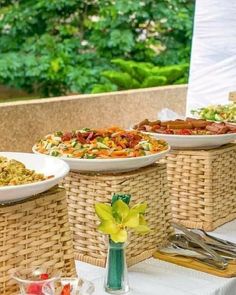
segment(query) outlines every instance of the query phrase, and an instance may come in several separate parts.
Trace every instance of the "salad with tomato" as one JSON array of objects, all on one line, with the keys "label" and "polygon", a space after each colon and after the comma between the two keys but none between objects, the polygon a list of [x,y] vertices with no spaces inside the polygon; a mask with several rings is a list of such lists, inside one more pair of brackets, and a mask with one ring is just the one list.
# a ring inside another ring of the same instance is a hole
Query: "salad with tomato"
[{"label": "salad with tomato", "polygon": [[134,130],[129,131],[116,127],[110,127],[112,128],[100,129],[94,129],[86,128],[69,132],[58,131],[46,136],[34,145],[33,150],[36,152],[52,156],[59,157],[91,159],[123,158],[137,157],[155,154],[168,149],[168,144],[163,140],[158,140],[148,135]]},{"label": "salad with tomato", "polygon": [[196,116],[202,119],[211,120],[209,121],[229,122],[236,123],[236,104],[234,103],[230,103],[232,104],[220,105],[213,105],[206,107],[200,108],[196,110],[192,110],[191,113]]}]

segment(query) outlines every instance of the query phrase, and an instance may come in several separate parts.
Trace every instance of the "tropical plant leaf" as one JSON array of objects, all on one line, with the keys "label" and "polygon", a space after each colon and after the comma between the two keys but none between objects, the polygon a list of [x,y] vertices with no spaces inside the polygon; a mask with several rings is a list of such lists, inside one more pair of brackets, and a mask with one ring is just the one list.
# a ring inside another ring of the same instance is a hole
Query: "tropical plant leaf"
[{"label": "tropical plant leaf", "polygon": [[151,76],[147,77],[143,82],[142,85],[143,88],[150,87],[154,87],[159,86],[166,85],[167,81],[167,78],[163,76]]}]

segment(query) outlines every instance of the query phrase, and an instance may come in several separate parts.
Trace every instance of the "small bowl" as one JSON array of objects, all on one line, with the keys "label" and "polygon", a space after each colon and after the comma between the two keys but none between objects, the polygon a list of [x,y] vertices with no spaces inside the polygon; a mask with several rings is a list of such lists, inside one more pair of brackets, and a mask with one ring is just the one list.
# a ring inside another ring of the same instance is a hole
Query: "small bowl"
[{"label": "small bowl", "polygon": [[11,277],[18,283],[20,290],[20,295],[61,295],[62,290],[65,285],[70,285],[70,295],[90,295],[94,293],[95,289],[93,283],[76,277],[72,278],[68,277],[60,277],[59,273],[54,271],[50,268],[34,267],[36,268],[20,269],[16,269]]},{"label": "small bowl", "polygon": [[59,285],[60,281],[60,275],[49,268],[35,267],[36,268],[21,269],[17,269],[12,276],[12,277],[18,284],[22,295],[54,295],[56,290]]}]

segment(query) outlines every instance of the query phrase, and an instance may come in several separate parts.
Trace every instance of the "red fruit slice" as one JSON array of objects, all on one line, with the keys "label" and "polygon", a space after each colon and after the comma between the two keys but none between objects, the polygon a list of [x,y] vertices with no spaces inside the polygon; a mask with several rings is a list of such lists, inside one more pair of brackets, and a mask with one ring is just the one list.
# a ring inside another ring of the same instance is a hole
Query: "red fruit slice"
[{"label": "red fruit slice", "polygon": [[40,275],[40,279],[42,280],[46,280],[49,279],[49,275],[46,273],[44,273]]},{"label": "red fruit slice", "polygon": [[62,293],[61,291],[61,295],[70,295],[70,291],[71,287],[70,284],[66,284],[63,288]]},{"label": "red fruit slice", "polygon": [[34,283],[30,284],[27,288],[27,293],[31,294],[40,295],[42,294],[42,286],[38,284]]}]

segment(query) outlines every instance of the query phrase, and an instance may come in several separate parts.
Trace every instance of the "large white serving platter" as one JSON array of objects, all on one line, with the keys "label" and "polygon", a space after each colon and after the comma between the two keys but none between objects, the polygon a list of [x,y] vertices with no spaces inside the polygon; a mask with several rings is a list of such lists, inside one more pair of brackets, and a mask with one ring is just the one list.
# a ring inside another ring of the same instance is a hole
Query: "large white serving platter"
[{"label": "large white serving platter", "polygon": [[[75,158],[59,157],[67,163],[72,171],[89,172],[107,172],[116,173],[130,171],[143,167],[144,167],[156,162],[159,159],[165,156],[169,152],[170,146],[167,150],[154,154],[145,156],[129,158],[101,159],[79,159]],[[40,154],[35,149],[33,146],[33,153]],[[47,156],[51,158],[53,156]]]},{"label": "large white serving platter", "polygon": [[236,140],[236,133],[216,135],[179,135],[167,134],[163,134],[148,132],[143,132],[143,133],[151,135],[153,137],[167,141],[171,148],[178,149],[183,149],[181,148],[190,149],[209,149],[218,147],[227,144]]},{"label": "large white serving platter", "polygon": [[46,177],[47,176],[55,175],[51,178],[46,180],[33,183],[29,184],[16,185],[0,187],[0,203],[13,202],[24,199],[31,196],[36,194],[41,193],[51,188],[60,182],[65,176],[69,171],[69,166],[63,161],[57,158],[49,157],[42,155],[36,155],[32,153],[5,152],[4,152],[0,152],[0,156],[3,156],[9,159],[14,159],[19,161],[25,164],[26,168],[33,170],[39,173],[43,173]]}]

